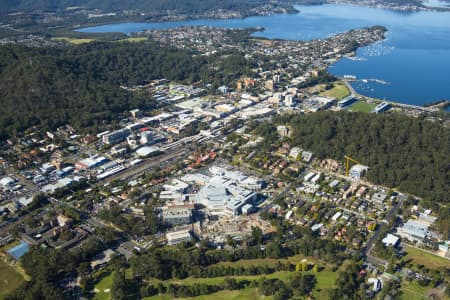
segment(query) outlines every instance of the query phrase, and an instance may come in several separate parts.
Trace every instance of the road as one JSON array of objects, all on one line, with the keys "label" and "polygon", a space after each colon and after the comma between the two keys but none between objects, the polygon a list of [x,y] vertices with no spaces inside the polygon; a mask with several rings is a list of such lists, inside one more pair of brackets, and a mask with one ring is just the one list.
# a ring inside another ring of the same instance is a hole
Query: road
[{"label": "road", "polygon": [[368,241],[364,250],[362,254],[366,256],[367,257],[367,261],[373,264],[386,266],[387,265],[387,261],[378,258],[371,255],[370,254],[371,251],[375,243],[381,234],[387,226],[390,226],[389,221],[393,216],[397,215],[398,210],[401,206],[402,204],[402,200],[400,199],[390,210],[387,214],[384,220],[378,224],[378,227],[372,236]]},{"label": "road", "polygon": [[[135,167],[129,169],[123,172],[107,178],[102,181],[100,181],[96,184],[103,184],[109,182],[113,180],[128,179],[141,174],[147,170],[153,167],[158,166],[162,163],[171,159],[175,158],[180,157],[188,153],[188,146],[181,148],[172,149],[157,157],[150,159]],[[0,229],[1,234],[8,232],[18,225],[24,221],[28,214],[26,214],[21,217],[9,222],[5,224]],[[64,202],[64,205],[68,205],[68,203]],[[55,201],[50,201],[54,204]],[[56,201],[59,203],[61,201]]]},{"label": "road", "polygon": [[[407,109],[414,109],[424,111],[430,113],[435,112],[440,110],[434,106],[428,107],[413,105],[399,103],[386,101],[387,100],[383,100],[384,102],[388,102],[398,107],[401,107]],[[354,97],[359,98],[359,99],[364,98],[377,101],[381,101],[381,99],[372,98],[367,96],[362,95],[356,92],[349,82],[347,81],[349,80],[343,80],[343,81]]]},{"label": "road", "polygon": [[351,95],[355,97],[357,95],[358,95],[354,89],[351,85],[347,80],[343,80],[343,81],[351,93]]},{"label": "road", "polygon": [[275,201],[284,197],[288,194],[288,192],[292,190],[292,188],[298,185],[299,184],[299,180],[304,177],[304,174],[308,172],[311,168],[305,168],[298,176],[296,180],[292,182],[282,191],[276,195],[269,198],[257,206],[261,209],[263,209],[268,206]]},{"label": "road", "polygon": [[22,223],[24,223],[23,222],[27,216],[28,215],[25,215],[19,218],[15,218],[17,219],[13,221],[10,221],[2,227],[1,226],[0,233],[2,235],[7,232],[8,232],[14,228],[16,226]]}]

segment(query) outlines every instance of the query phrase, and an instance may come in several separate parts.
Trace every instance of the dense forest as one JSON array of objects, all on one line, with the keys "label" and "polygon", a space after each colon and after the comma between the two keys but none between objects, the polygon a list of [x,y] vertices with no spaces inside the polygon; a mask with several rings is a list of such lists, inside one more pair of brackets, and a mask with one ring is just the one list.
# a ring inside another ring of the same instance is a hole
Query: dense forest
[{"label": "dense forest", "polygon": [[294,133],[291,139],[293,144],[314,152],[315,156],[321,159],[331,157],[343,162],[344,155],[348,155],[364,164],[369,166],[368,179],[373,182],[395,188],[423,197],[434,202],[449,203],[450,197],[450,128],[419,118],[413,118],[394,113],[386,114],[372,114],[341,112],[322,112],[308,115],[287,115],[279,117],[275,120],[275,124],[259,126],[257,133],[264,135],[271,143],[278,140],[274,126],[278,124],[287,124],[292,126]]},{"label": "dense forest", "polygon": [[150,42],[140,43],[124,43],[107,42],[57,48],[28,48],[21,46],[0,46],[0,98],[2,102],[0,109],[0,139],[4,139],[35,125],[51,129],[66,123],[78,128],[93,126],[104,121],[110,121],[117,114],[132,108],[150,109],[154,104],[149,95],[128,92],[120,88],[120,85],[130,86],[143,83],[151,79],[162,78],[189,83],[196,82],[200,80],[219,85],[250,71],[252,63],[239,54],[224,56],[220,54],[207,57],[194,55],[187,51],[161,47]]}]

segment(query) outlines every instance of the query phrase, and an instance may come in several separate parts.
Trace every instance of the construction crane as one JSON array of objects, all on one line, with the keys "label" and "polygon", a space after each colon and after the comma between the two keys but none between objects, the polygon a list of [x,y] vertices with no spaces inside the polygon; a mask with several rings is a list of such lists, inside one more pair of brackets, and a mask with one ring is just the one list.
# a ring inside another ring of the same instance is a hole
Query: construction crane
[{"label": "construction crane", "polygon": [[349,163],[350,161],[355,163],[358,164],[363,164],[350,157],[345,155],[346,156],[344,156],[346,160],[345,167],[345,175],[348,176],[349,176]]}]

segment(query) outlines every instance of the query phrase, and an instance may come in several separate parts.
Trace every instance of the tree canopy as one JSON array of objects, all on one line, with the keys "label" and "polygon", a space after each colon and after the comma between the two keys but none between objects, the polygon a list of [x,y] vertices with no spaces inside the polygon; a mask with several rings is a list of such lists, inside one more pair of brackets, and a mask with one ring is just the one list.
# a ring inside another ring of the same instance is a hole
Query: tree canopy
[{"label": "tree canopy", "polygon": [[[293,127],[292,144],[311,151],[319,158],[334,158],[343,162],[345,154],[369,166],[368,178],[371,182],[384,185],[417,195],[433,202],[449,202],[450,188],[450,132],[449,128],[422,118],[414,118],[395,113],[383,114],[373,114],[342,112],[320,112],[315,114],[282,116],[275,120],[275,124],[287,124]],[[268,134],[265,140],[275,142],[273,134]],[[259,127],[256,132],[263,134],[270,131]],[[273,124],[263,125],[267,126],[273,130]]]},{"label": "tree canopy", "polygon": [[59,48],[30,48],[12,45],[0,47],[0,98],[2,102],[0,109],[0,140],[15,135],[32,126],[40,126],[45,129],[53,129],[58,126],[69,123],[76,128],[95,126],[105,121],[110,122],[118,114],[133,108],[150,109],[156,104],[147,93],[130,92],[120,88],[121,85],[130,86],[144,83],[152,79],[163,78],[176,81],[190,83],[202,80],[218,85],[249,72],[251,63],[241,55],[225,56],[219,54],[209,57],[197,56],[188,51],[162,47],[150,42],[136,44],[125,43],[105,42]]}]

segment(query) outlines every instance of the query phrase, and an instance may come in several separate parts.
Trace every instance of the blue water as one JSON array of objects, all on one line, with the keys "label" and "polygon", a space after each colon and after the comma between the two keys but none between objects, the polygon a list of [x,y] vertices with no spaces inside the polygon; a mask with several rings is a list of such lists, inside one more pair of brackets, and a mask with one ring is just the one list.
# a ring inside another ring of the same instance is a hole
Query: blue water
[{"label": "blue water", "polygon": [[205,25],[216,27],[238,28],[245,27],[264,27],[266,31],[255,33],[259,36],[295,40],[307,40],[327,37],[334,34],[365,26],[382,25],[388,28],[387,41],[357,50],[357,56],[365,59],[360,61],[343,59],[330,67],[330,72],[338,76],[353,75],[361,79],[380,79],[390,84],[383,84],[370,81],[366,82],[358,81],[352,84],[359,93],[373,97],[406,103],[419,105],[442,99],[450,99],[450,12],[399,12],[390,10],[350,5],[321,5],[319,6],[295,6],[301,13],[290,15],[277,15],[228,20],[203,20],[157,23],[123,23],[80,29],[81,32],[122,32],[127,34],[148,29],[171,28],[182,26]]},{"label": "blue water", "polygon": [[433,7],[446,8],[450,7],[450,2],[445,1],[441,0],[428,0],[423,2],[424,5],[429,7]]},{"label": "blue water", "polygon": [[18,245],[7,251],[7,253],[11,255],[16,260],[18,260],[25,254],[29,251],[29,246],[26,242],[22,241],[20,241],[22,242]]}]

